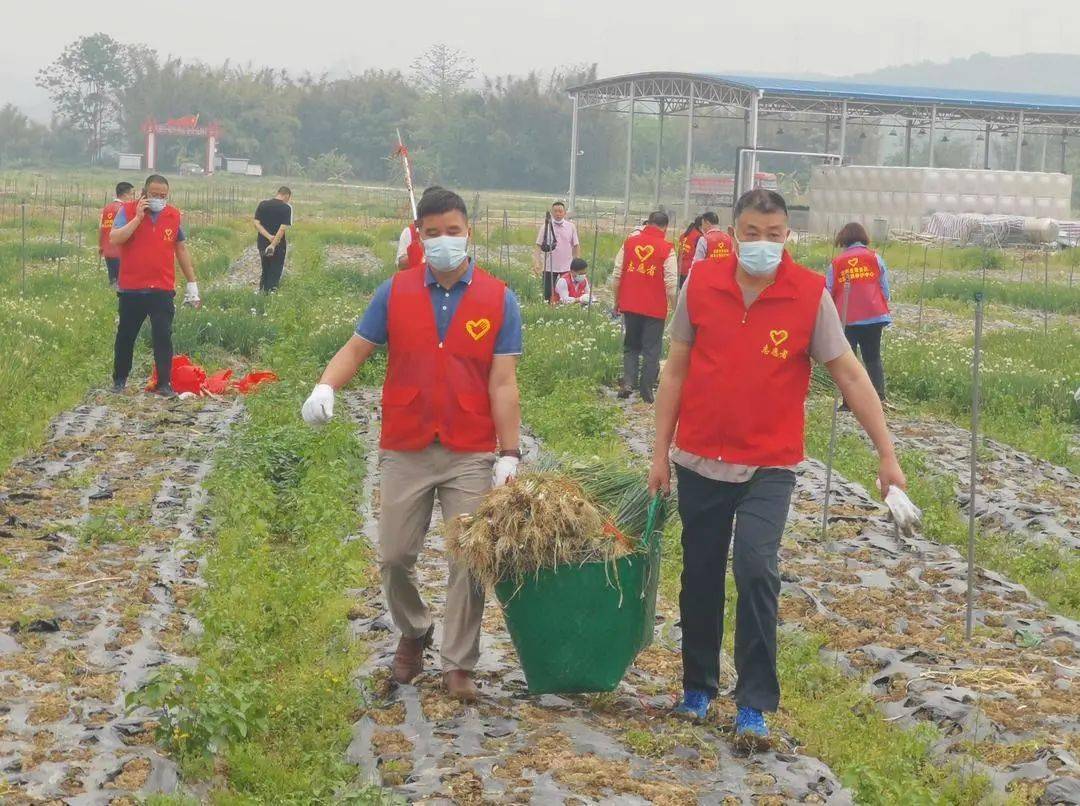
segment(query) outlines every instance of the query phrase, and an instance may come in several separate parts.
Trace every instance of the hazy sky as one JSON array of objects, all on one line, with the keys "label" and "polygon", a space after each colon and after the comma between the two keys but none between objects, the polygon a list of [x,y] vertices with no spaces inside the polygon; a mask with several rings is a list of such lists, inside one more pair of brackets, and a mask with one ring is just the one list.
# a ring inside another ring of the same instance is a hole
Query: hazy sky
[{"label": "hazy sky", "polygon": [[19,4],[19,14],[5,14],[3,46],[0,50],[0,100],[41,107],[41,95],[32,86],[34,72],[77,36],[101,30],[124,42],[144,42],[164,54],[215,62],[226,60],[285,67],[294,72],[395,67],[405,69],[419,51],[440,40],[470,53],[483,73],[517,73],[567,64],[598,62],[601,76],[650,69],[705,71],[806,72],[845,75],[920,60],[942,61],[982,51],[997,55],[1037,52],[1080,53],[1080,4],[1072,0],[1031,0],[1023,7],[976,0],[907,0],[885,3],[878,0],[775,0],[771,2],[659,3],[647,5],[633,0],[533,0],[460,0],[393,2],[362,0],[317,0],[285,3],[196,0],[118,4],[57,0]]}]

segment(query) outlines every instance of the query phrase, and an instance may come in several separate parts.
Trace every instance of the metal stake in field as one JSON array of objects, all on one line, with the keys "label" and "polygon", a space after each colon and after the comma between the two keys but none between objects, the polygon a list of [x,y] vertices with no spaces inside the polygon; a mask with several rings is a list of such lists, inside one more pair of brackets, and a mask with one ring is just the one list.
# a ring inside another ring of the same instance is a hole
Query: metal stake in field
[{"label": "metal stake in field", "polygon": [[79,203],[79,217],[77,241],[77,273],[81,273],[81,264],[83,241],[83,228],[85,209],[82,196],[80,194]]},{"label": "metal stake in field", "polygon": [[980,405],[980,377],[981,345],[984,309],[983,294],[980,292],[975,295],[976,306],[973,362],[972,367],[972,413],[971,426],[968,539],[967,554],[967,586],[965,636],[967,640],[972,639],[975,572],[974,566],[975,562],[976,502],[978,436]]},{"label": "metal stake in field", "polygon": [[1044,338],[1048,333],[1048,327],[1050,303],[1049,290],[1049,251],[1045,249],[1044,254]]},{"label": "metal stake in field", "polygon": [[21,204],[21,280],[23,293],[25,292],[26,270],[26,203],[24,198]]},{"label": "metal stake in field", "polygon": [[599,221],[595,209],[596,203],[594,197],[594,230],[591,260],[589,266],[589,298],[587,303],[588,315],[590,319],[594,293],[594,283],[599,231]]},{"label": "metal stake in field", "polygon": [[924,256],[923,260],[919,294],[918,321],[918,331],[922,332],[923,322],[924,299],[928,257],[928,245],[924,245]]},{"label": "metal stake in field", "polygon": [[[831,492],[832,473],[835,451],[839,408],[841,397],[839,386],[834,393],[831,417],[830,435],[826,467],[826,480],[824,496],[821,532],[821,537],[823,544],[827,538],[828,517]],[[851,286],[850,277],[844,283],[844,289],[841,318],[843,325],[846,329],[848,318],[848,308]],[[840,280],[838,276],[834,281]]]}]

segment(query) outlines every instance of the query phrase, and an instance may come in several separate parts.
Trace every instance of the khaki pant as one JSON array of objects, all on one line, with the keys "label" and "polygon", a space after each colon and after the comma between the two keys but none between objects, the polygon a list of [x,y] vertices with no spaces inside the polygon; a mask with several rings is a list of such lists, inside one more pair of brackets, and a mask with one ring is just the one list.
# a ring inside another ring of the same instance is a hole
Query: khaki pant
[{"label": "khaki pant", "polygon": [[[381,581],[388,608],[395,625],[405,637],[414,638],[422,636],[432,624],[431,612],[418,591],[415,566],[429,526],[436,492],[445,520],[475,512],[483,496],[491,487],[494,455],[490,453],[458,453],[436,444],[420,451],[410,452],[385,450],[380,452],[380,516],[378,528]],[[479,656],[479,640],[485,592],[475,585],[466,569],[450,562],[450,558],[441,653],[443,671],[474,669]]]}]

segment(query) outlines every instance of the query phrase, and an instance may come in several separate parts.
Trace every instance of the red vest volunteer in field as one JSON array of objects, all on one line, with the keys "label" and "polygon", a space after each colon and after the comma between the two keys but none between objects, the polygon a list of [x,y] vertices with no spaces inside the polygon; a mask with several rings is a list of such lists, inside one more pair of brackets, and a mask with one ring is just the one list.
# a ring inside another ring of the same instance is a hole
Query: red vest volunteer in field
[{"label": "red vest volunteer in field", "polygon": [[734,245],[731,237],[719,224],[719,217],[715,212],[709,211],[702,215],[704,235],[698,243],[691,267],[698,262],[708,259],[717,260],[723,260],[730,257],[734,254]]},{"label": "red vest volunteer in field", "polygon": [[694,266],[671,323],[671,343],[657,401],[656,440],[649,480],[650,490],[669,490],[671,444],[677,468],[684,568],[680,598],[684,695],[677,711],[703,718],[718,690],[727,556],[734,538],[734,575],[739,594],[735,617],[736,733],[756,741],[768,736],[763,712],[775,710],[780,700],[776,669],[776,626],[779,590],[778,551],[795,479],[794,468],[804,453],[804,411],[813,359],[824,363],[881,455],[878,479],[884,495],[892,485],[905,486],[876,394],[864,370],[852,354],[822,277],[795,263],[783,248],[789,232],[786,205],[777,193],[757,189],[741,197],[734,208],[734,257],[707,259]]},{"label": "red vest volunteer in field", "polygon": [[653,390],[658,376],[664,324],[669,308],[673,306],[678,287],[677,255],[672,245],[665,240],[664,233],[669,222],[666,212],[658,211],[650,214],[645,226],[628,237],[616,256],[611,284],[617,312],[622,314],[624,327],[623,360],[623,376],[618,397],[626,399],[636,387],[645,403],[653,403]]},{"label": "red vest volunteer in field", "polygon": [[678,252],[680,283],[680,287],[688,273],[693,262],[698,242],[702,235],[702,219],[699,215],[687,228],[679,240]]},{"label": "red vest volunteer in field", "polygon": [[120,266],[118,280],[119,320],[114,349],[114,391],[121,392],[125,387],[132,363],[134,343],[144,320],[150,318],[157,377],[156,393],[172,397],[171,379],[172,359],[172,323],[175,310],[175,263],[179,263],[187,282],[184,302],[197,307],[200,301],[194,270],[186,244],[179,210],[168,204],[169,184],[163,176],[151,175],[146,182],[139,200],[125,203],[117,212],[109,238],[120,250]]},{"label": "red vest volunteer in field", "polygon": [[826,276],[826,285],[829,289],[845,324],[845,332],[853,350],[859,353],[880,399],[885,400],[885,376],[881,353],[882,330],[892,323],[889,307],[889,291],[888,270],[882,257],[868,246],[869,239],[864,227],[857,222],[850,222],[843,227],[837,235],[835,243],[842,251],[834,260]]},{"label": "red vest volunteer in field", "polygon": [[[314,425],[332,417],[335,389],[341,389],[380,345],[387,345],[388,363],[382,398],[379,543],[381,580],[391,616],[401,635],[392,668],[395,680],[407,684],[423,670],[423,649],[431,643],[432,615],[418,592],[413,568],[424,541],[437,493],[445,520],[474,512],[485,492],[513,477],[518,466],[520,417],[515,365],[521,350],[521,314],[515,297],[502,282],[488,275],[468,258],[469,226],[465,204],[459,195],[440,188],[426,191],[416,209],[419,234],[423,237],[426,266],[396,274],[377,289],[351,340],[334,356],[302,410],[304,420]],[[452,696],[471,701],[478,695],[470,674],[478,659],[484,595],[473,583],[466,568],[450,565],[441,653],[445,684]]]},{"label": "red vest volunteer in field", "polygon": [[120,247],[110,241],[110,235],[116,216],[125,203],[133,199],[134,187],[130,182],[121,182],[116,185],[114,200],[106,204],[101,211],[99,226],[99,254],[103,259],[106,265],[108,278],[111,286],[116,289],[120,263]]}]

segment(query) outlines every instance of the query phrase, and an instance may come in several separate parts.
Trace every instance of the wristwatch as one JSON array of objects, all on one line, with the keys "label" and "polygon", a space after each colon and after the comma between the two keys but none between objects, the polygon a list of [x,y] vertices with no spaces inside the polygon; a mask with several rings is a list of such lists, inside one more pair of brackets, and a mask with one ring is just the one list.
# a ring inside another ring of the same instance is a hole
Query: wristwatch
[{"label": "wristwatch", "polygon": [[499,451],[499,457],[514,457],[520,460],[522,456],[520,449],[507,449]]}]

